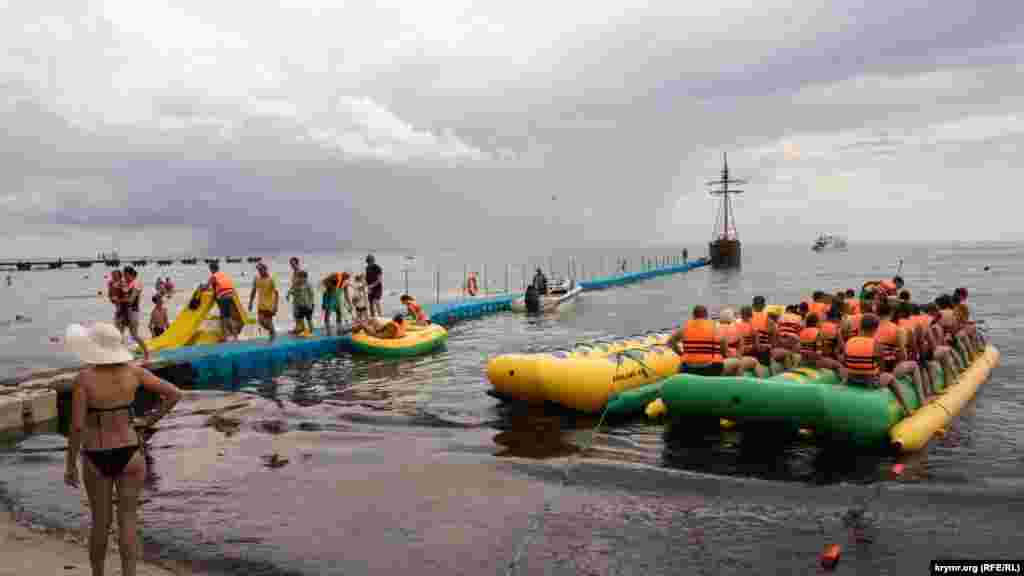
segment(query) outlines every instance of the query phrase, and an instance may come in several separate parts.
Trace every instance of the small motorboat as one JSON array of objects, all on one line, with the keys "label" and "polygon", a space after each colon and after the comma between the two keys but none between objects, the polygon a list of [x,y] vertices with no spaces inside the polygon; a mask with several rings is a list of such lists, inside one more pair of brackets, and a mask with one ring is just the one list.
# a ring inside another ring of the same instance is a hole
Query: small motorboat
[{"label": "small motorboat", "polygon": [[[549,312],[563,308],[575,301],[578,295],[583,291],[582,287],[566,280],[552,279],[548,284],[548,291],[546,295],[541,296],[541,312]],[[511,304],[511,309],[516,312],[527,312],[525,298],[517,298]]]},{"label": "small motorboat", "polygon": [[845,238],[835,235],[819,235],[812,246],[812,250],[816,252],[829,251],[845,251],[847,248],[847,243]]}]

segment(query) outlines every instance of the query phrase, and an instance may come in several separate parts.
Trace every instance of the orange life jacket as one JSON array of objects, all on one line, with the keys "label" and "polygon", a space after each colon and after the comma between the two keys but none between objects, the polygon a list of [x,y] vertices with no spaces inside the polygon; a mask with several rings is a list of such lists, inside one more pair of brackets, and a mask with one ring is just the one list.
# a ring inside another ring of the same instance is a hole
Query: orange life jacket
[{"label": "orange life jacket", "polygon": [[858,336],[850,339],[846,344],[846,351],[844,363],[846,368],[851,376],[866,377],[878,377],[881,371],[881,360],[875,353],[876,341],[872,338]]},{"label": "orange life jacket", "polygon": [[778,325],[778,333],[780,337],[787,337],[799,338],[800,331],[802,330],[802,321],[799,315],[791,313],[784,313],[780,318]]},{"label": "orange life jacket", "polygon": [[750,323],[744,322],[738,322],[736,325],[738,333],[742,339],[745,350],[750,351],[753,349],[755,334],[753,327]]},{"label": "orange life jacket", "polygon": [[818,351],[819,354],[826,357],[835,357],[839,336],[839,327],[837,323],[830,321],[826,321],[820,325],[820,333],[822,337]]},{"label": "orange life jacket", "polygon": [[875,335],[875,339],[882,345],[882,359],[886,362],[895,362],[897,358],[899,326],[889,320],[883,320],[880,325]]},{"label": "orange life jacket", "polygon": [[728,357],[738,357],[738,352],[740,340],[740,335],[737,324],[733,323],[723,324],[718,325],[721,335],[725,337],[727,344]]},{"label": "orange life jacket", "polygon": [[216,297],[219,298],[233,294],[234,290],[233,284],[229,277],[222,271],[219,271],[211,275],[211,284],[213,285]]},{"label": "orange life jacket", "polygon": [[802,330],[799,335],[801,352],[806,352],[811,353],[816,352],[817,346],[817,340],[820,330],[816,327],[807,327]]},{"label": "orange life jacket", "polygon": [[715,340],[715,322],[707,319],[691,319],[686,324],[683,334],[683,355],[682,360],[684,364],[695,365],[703,365],[719,363],[723,362],[720,347],[720,341]]},{"label": "orange life jacket", "polygon": [[855,299],[848,299],[846,302],[846,306],[848,311],[848,315],[852,316],[861,314],[861,305],[859,300]]},{"label": "orange life jacket", "polygon": [[336,272],[329,276],[329,279],[332,280],[336,288],[341,289],[343,281],[342,280],[342,273]]},{"label": "orange life jacket", "polygon": [[427,318],[421,307],[414,301],[410,301],[406,304],[409,311],[413,313],[418,323],[419,322],[425,322]]},{"label": "orange life jacket", "polygon": [[762,311],[753,313],[751,326],[756,335],[756,339],[760,347],[767,347],[769,343],[769,319],[766,311]]},{"label": "orange life jacket", "polygon": [[827,311],[829,307],[826,303],[822,302],[810,302],[808,313],[813,313],[817,315],[820,321],[824,320]]}]

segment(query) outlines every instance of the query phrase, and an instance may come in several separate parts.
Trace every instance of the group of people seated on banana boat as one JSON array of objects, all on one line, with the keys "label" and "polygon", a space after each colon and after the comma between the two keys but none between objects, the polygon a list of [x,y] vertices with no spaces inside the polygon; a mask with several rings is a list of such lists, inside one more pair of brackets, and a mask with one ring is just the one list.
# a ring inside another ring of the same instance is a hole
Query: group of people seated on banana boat
[{"label": "group of people seated on banana boat", "polygon": [[[768,307],[763,296],[754,296],[752,306],[742,306],[738,321],[732,308],[721,309],[718,321],[710,319],[705,305],[694,306],[691,317],[669,339],[668,344],[682,359],[681,371],[706,376],[732,376],[753,372],[760,378],[788,369],[806,367],[837,370],[845,384],[873,388],[889,387],[908,415],[908,405],[896,383],[896,377],[910,375],[919,398],[927,400],[951,384],[984,349],[985,339],[970,318],[966,288],[958,288],[951,294],[942,294],[929,304],[914,304],[900,277],[890,280],[865,283],[858,298],[852,289],[831,294],[815,291],[811,300],[787,306],[781,314],[777,307]],[[940,366],[944,377],[943,387],[937,386]]]}]

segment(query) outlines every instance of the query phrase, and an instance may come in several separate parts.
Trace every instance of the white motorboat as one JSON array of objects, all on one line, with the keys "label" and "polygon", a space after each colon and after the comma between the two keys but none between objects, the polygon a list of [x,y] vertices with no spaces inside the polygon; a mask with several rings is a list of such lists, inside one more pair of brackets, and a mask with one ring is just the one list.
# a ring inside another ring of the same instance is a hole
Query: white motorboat
[{"label": "white motorboat", "polygon": [[817,252],[828,251],[845,251],[847,248],[847,243],[845,238],[835,235],[826,235],[819,235],[812,246],[812,250]]},{"label": "white motorboat", "polygon": [[[583,290],[581,286],[576,285],[566,280],[560,280],[554,279],[548,283],[548,293],[541,297],[541,312],[548,312],[564,308],[573,303]],[[518,298],[513,301],[511,305],[511,309],[516,312],[527,312],[525,298]]]}]

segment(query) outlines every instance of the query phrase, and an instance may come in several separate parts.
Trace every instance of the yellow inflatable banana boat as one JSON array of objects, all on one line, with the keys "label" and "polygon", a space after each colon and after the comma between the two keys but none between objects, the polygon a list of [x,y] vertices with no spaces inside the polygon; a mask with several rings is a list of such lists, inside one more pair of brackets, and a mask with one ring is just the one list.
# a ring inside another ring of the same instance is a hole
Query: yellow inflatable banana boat
[{"label": "yellow inflatable banana boat", "polygon": [[992,346],[987,346],[977,359],[970,364],[953,385],[942,391],[938,397],[892,427],[889,433],[891,443],[895,449],[904,452],[911,452],[923,448],[939,430],[945,428],[951,419],[959,414],[965,404],[974,397],[979,386],[988,379],[991,370],[998,365],[1000,356],[998,350]]},{"label": "yellow inflatable banana boat", "polygon": [[665,332],[615,342],[576,346],[573,350],[538,354],[507,354],[492,358],[487,365],[488,378],[493,388],[490,394],[499,398],[536,403],[553,402],[568,408],[593,413],[601,411],[613,395],[654,382],[678,372],[680,359],[665,343],[670,335]]}]

